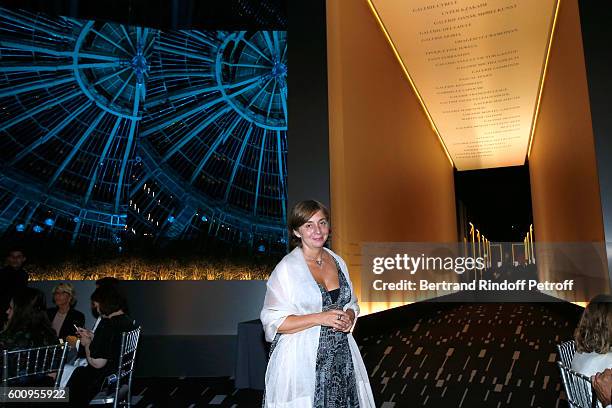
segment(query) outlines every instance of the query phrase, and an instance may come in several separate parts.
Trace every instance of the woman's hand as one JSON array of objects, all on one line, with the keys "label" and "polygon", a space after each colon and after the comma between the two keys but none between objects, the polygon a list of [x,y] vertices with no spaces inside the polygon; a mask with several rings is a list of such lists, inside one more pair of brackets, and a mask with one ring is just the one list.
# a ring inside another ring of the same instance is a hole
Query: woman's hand
[{"label": "woman's hand", "polygon": [[323,312],[319,313],[319,321],[320,325],[324,326],[331,327],[336,331],[340,331],[347,332],[352,326],[352,320],[349,314],[341,310],[330,310]]},{"label": "woman's hand", "polygon": [[349,323],[348,327],[346,330],[342,330],[345,332],[349,332],[353,326],[354,325],[355,317],[355,313],[353,309],[347,309],[345,313],[348,315]]},{"label": "woman's hand", "polygon": [[80,339],[81,344],[85,347],[88,347],[93,339],[94,335],[94,333],[88,330],[84,329],[79,329],[77,333]]},{"label": "woman's hand", "polygon": [[599,400],[603,405],[603,406],[607,406],[611,404],[612,396],[612,369],[608,368],[607,369],[591,377],[592,384],[595,391]]},{"label": "woman's hand", "polygon": [[83,328],[78,328],[76,331],[78,337],[81,337],[85,335],[93,338],[94,334],[94,332],[90,330]]}]

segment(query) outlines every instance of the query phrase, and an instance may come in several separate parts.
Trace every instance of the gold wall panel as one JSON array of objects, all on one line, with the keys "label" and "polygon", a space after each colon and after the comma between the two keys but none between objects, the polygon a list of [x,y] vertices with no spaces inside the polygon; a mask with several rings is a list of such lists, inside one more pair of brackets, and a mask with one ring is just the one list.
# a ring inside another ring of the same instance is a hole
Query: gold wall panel
[{"label": "gold wall panel", "polygon": [[468,170],[520,165],[524,164],[534,123],[551,33],[557,4],[556,0],[370,0],[370,5],[382,24],[410,77],[436,129],[458,170]]}]

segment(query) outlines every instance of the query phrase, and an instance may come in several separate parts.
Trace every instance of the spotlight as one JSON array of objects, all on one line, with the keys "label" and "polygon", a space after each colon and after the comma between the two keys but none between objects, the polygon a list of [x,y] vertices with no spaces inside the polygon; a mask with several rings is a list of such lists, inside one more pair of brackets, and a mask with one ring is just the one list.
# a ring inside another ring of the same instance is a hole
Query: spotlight
[{"label": "spotlight", "polygon": [[23,232],[25,229],[25,225],[23,224],[17,224],[16,227],[15,226],[17,232]]},{"label": "spotlight", "polygon": [[202,223],[203,222],[207,222],[208,220],[206,216],[204,214],[201,218]]},{"label": "spotlight", "polygon": [[259,244],[257,247],[257,251],[260,253],[264,253],[266,250],[266,246],[263,244]]},{"label": "spotlight", "polygon": [[176,219],[174,216],[170,215],[171,216],[168,216],[167,220],[169,223],[173,223]]},{"label": "spotlight", "polygon": [[39,226],[40,225],[35,225],[33,228],[33,232],[36,233],[40,233],[44,231],[43,227]]},{"label": "spotlight", "polygon": [[48,218],[44,220],[44,224],[50,227],[54,225],[55,221],[51,218]]},{"label": "spotlight", "polygon": [[73,220],[73,222],[77,223],[80,222],[80,218],[78,217],[74,217]]}]

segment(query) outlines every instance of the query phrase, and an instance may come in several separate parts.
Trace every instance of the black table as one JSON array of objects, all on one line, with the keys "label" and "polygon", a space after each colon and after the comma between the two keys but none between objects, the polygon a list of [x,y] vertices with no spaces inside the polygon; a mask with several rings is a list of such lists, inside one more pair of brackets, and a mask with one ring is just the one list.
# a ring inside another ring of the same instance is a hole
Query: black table
[{"label": "black table", "polygon": [[238,323],[237,334],[237,351],[235,373],[235,388],[242,389],[248,388],[252,389],[263,390],[265,385],[265,375],[270,344],[266,343],[262,324],[260,319],[249,321]]}]

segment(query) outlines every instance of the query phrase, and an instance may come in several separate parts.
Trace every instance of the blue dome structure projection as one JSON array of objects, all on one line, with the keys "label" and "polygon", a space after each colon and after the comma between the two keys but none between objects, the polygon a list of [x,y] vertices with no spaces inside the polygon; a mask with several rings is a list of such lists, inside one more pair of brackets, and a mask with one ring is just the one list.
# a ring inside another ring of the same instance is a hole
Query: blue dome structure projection
[{"label": "blue dome structure projection", "polygon": [[153,29],[1,9],[0,14],[0,183],[0,232],[7,238],[37,235],[76,243],[103,243],[119,248],[127,240],[144,237],[160,242],[204,236],[256,249],[263,240],[268,248],[286,241],[285,225],[287,134],[287,37],[284,31],[233,32]]}]

